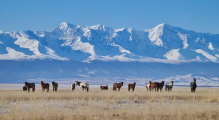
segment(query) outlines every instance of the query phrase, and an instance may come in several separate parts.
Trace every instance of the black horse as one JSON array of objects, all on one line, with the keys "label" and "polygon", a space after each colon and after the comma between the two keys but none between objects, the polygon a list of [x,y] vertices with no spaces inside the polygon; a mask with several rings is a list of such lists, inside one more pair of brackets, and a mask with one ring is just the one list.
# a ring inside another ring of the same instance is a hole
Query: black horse
[{"label": "black horse", "polygon": [[35,83],[31,83],[25,82],[25,87],[27,88],[28,92],[30,92],[30,88],[32,88],[33,93],[35,90]]},{"label": "black horse", "polygon": [[75,90],[75,83],[71,84],[71,89],[72,91]]},{"label": "black horse", "polygon": [[156,90],[159,91],[159,90],[162,91],[164,85],[164,81],[160,82],[162,83],[155,82],[156,84]]},{"label": "black horse", "polygon": [[58,83],[54,82],[52,82],[53,90],[53,91],[57,91],[58,87]]},{"label": "black horse", "polygon": [[191,92],[195,92],[197,86],[196,82],[196,78],[193,78],[194,82],[192,82],[190,83],[191,91]]}]

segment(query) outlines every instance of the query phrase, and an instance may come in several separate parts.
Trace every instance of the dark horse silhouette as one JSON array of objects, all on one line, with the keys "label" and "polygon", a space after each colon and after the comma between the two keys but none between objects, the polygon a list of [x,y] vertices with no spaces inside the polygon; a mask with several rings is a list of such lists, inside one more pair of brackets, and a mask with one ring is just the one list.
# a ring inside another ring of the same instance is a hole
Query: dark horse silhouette
[{"label": "dark horse silhouette", "polygon": [[191,92],[195,92],[197,86],[196,82],[196,78],[193,78],[194,82],[192,82],[190,83],[191,91]]},{"label": "dark horse silhouette", "polygon": [[42,80],[41,82],[41,86],[43,91],[45,91],[46,88],[48,93],[49,90],[49,85],[50,87],[49,83],[44,83]]},{"label": "dark horse silhouette", "polygon": [[119,92],[122,86],[123,86],[123,82],[119,83],[114,83],[113,86],[113,91],[114,89],[116,92],[117,87]]},{"label": "dark horse silhouette", "polygon": [[53,91],[57,91],[58,85],[58,83],[54,82],[52,82],[53,90]]},{"label": "dark horse silhouette", "polygon": [[101,84],[100,89],[103,90],[108,90],[108,85],[106,86],[102,86]]},{"label": "dark horse silhouette", "polygon": [[75,90],[75,83],[71,84],[71,89],[72,91]]},{"label": "dark horse silhouette", "polygon": [[30,92],[30,88],[32,88],[33,93],[35,90],[35,83],[31,83],[25,82],[25,87],[27,88],[28,92]]},{"label": "dark horse silhouette", "polygon": [[167,92],[172,91],[173,83],[173,81],[169,82],[168,81],[165,85],[165,91],[167,91],[167,90],[169,91]]},{"label": "dark horse silhouette", "polygon": [[162,91],[164,85],[164,81],[160,82],[162,83],[155,82],[156,84],[156,90],[159,91],[159,90]]},{"label": "dark horse silhouette", "polygon": [[27,91],[27,87],[25,86],[23,86],[23,91]]},{"label": "dark horse silhouette", "polygon": [[128,90],[129,92],[131,88],[133,92],[134,91],[136,84],[136,82],[132,83],[134,84],[129,83],[128,86]]}]

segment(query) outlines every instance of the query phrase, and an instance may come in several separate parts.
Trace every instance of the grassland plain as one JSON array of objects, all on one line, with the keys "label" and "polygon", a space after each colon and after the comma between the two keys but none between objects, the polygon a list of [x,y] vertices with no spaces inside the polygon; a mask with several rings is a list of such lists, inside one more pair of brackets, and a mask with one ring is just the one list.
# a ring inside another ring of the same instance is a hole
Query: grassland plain
[{"label": "grassland plain", "polygon": [[0,120],[6,120],[8,119],[13,120],[27,120],[31,119],[38,120],[78,120],[97,119],[112,120],[122,119],[139,120],[149,120],[153,119],[162,120],[187,120],[212,119],[219,120],[219,88],[197,88],[196,93],[191,93],[190,88],[186,87],[175,87],[172,92],[164,92],[166,91],[158,92],[149,92],[144,88],[138,88],[138,85],[134,92],[128,92],[127,88],[123,87],[120,92],[115,92],[110,87],[108,91],[102,91],[98,88],[93,88],[87,93],[81,90],[77,89],[73,92],[68,89],[58,89],[58,92],[52,92],[51,89],[48,93],[46,92],[42,92],[39,88],[34,92],[29,93],[25,91],[19,90],[0,90]]}]

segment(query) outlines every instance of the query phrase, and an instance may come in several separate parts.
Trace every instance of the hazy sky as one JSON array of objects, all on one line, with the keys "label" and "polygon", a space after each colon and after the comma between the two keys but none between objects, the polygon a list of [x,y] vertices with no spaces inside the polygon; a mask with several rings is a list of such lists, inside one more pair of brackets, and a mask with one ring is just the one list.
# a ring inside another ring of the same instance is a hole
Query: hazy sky
[{"label": "hazy sky", "polygon": [[76,25],[78,24],[87,26],[91,25],[102,24],[112,28],[116,28],[129,27],[134,28],[138,30],[143,30],[155,27],[157,25],[162,23],[166,23],[172,26],[175,26],[190,30],[193,30],[199,32],[207,32],[219,34],[219,0],[85,0],[18,0],[0,0],[0,30],[7,31],[33,30],[44,31],[51,31],[55,29],[60,23],[65,21]]}]

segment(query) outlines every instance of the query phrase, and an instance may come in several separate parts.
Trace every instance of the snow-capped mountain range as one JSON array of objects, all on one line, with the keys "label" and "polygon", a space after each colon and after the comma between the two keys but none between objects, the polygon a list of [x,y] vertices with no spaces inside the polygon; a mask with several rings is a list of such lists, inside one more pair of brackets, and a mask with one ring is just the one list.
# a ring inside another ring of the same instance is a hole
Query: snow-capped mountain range
[{"label": "snow-capped mountain range", "polygon": [[80,61],[89,63],[92,61],[126,61],[149,62],[175,63],[188,62],[201,62],[205,61],[219,63],[219,34],[204,33],[200,33],[183,29],[178,27],[174,27],[167,24],[160,24],[153,28],[141,31],[131,28],[112,29],[103,25],[95,25],[91,26],[75,25],[66,22],[62,22],[56,29],[51,32],[41,31],[31,31],[31,30],[15,32],[8,32],[0,31],[0,60],[34,60],[38,59],[42,60],[51,59],[65,61]]},{"label": "snow-capped mountain range", "polygon": [[50,82],[55,81],[62,83],[70,84],[76,80],[86,81],[90,84],[111,84],[114,82],[124,81],[124,84],[135,81],[139,85],[143,85],[150,80],[153,81],[163,81],[168,82],[173,80],[175,85],[189,85],[190,81],[195,77],[197,78],[198,85],[209,86],[219,86],[219,63],[219,34],[201,33],[182,29],[178,27],[174,27],[167,24],[160,24],[151,29],[141,31],[131,28],[112,29],[103,25],[86,26],[80,25],[75,25],[65,22],[64,22],[51,32],[41,31],[31,31],[31,30],[15,32],[8,32],[0,31],[0,83],[22,83],[25,81],[33,81],[37,83],[42,80]]}]

